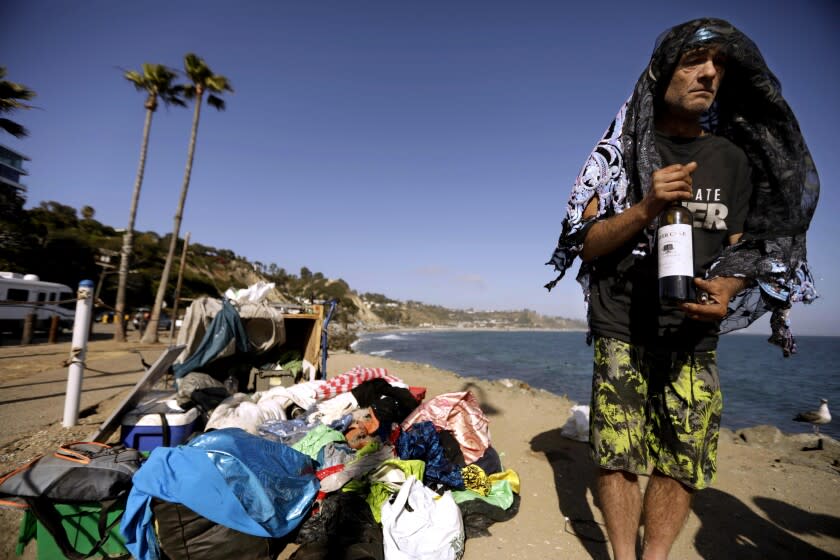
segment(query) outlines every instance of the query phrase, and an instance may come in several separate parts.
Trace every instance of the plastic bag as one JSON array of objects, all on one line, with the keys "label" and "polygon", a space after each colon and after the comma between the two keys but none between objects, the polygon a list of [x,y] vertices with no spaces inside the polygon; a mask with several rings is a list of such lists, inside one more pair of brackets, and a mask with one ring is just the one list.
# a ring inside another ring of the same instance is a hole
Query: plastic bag
[{"label": "plastic bag", "polygon": [[566,423],[561,429],[561,435],[570,439],[582,442],[589,442],[589,405],[575,405],[570,408],[572,414]]},{"label": "plastic bag", "polygon": [[242,303],[249,302],[258,303],[266,299],[269,292],[274,289],[275,283],[267,283],[261,281],[251,285],[247,288],[243,289],[228,288],[225,293],[225,297],[238,303]]},{"label": "plastic bag", "polygon": [[402,485],[394,500],[383,503],[381,510],[385,560],[458,560],[463,557],[465,536],[461,513],[449,491],[440,496],[425,486],[411,475]]}]

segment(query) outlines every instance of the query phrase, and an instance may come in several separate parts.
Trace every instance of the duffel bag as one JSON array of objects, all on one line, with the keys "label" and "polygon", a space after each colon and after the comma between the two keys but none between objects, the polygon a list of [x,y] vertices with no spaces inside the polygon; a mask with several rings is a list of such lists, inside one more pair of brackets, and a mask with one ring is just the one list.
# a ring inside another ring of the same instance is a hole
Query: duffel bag
[{"label": "duffel bag", "polygon": [[[27,510],[49,533],[64,556],[72,560],[81,560],[97,555],[111,558],[104,548],[113,549],[115,530],[119,524],[127,495],[131,488],[133,475],[140,468],[141,456],[137,450],[95,442],[74,442],[62,446],[52,453],[41,456],[0,477],[0,506]],[[56,505],[83,505],[87,516],[97,509],[97,534],[92,536],[86,530],[83,549],[78,549],[80,524],[69,523],[66,508],[60,512]],[[22,534],[23,543],[27,537],[36,536],[34,531]]]}]

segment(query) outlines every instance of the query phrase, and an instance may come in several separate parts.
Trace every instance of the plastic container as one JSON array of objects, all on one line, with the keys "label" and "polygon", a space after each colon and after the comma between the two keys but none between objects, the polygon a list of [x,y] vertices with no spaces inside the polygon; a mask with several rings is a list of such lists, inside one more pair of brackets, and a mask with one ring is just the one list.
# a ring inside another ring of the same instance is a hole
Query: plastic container
[{"label": "plastic container", "polygon": [[184,411],[177,406],[174,393],[154,391],[149,393],[145,399],[134,409],[125,414],[121,422],[121,434],[120,441],[125,445],[141,451],[150,451],[157,447],[166,445],[172,447],[185,443],[191,434],[196,430],[199,418],[199,411],[195,408]]},{"label": "plastic container", "polygon": [[[101,506],[97,503],[81,503],[77,504],[54,504],[71,547],[81,554],[88,554],[100,539],[99,525],[101,514]],[[27,511],[22,520],[20,541],[22,545],[33,537],[37,540],[37,560],[54,560],[66,558],[48,530]],[[107,514],[105,526],[112,526],[108,533],[109,537],[103,545],[101,550],[113,557],[129,553],[124,545],[124,540],[120,532],[119,518],[123,513],[124,507],[115,508]]]},{"label": "plastic container", "polygon": [[277,386],[290,387],[295,384],[295,376],[292,372],[283,370],[269,370],[255,369],[251,372],[255,391],[266,391]]}]

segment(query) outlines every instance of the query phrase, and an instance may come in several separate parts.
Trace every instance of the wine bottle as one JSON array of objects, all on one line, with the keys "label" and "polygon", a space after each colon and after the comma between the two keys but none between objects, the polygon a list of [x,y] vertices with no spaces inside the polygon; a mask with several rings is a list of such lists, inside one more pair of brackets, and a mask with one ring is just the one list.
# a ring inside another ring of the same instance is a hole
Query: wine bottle
[{"label": "wine bottle", "polygon": [[659,295],[662,302],[680,302],[694,300],[695,296],[694,284],[693,233],[693,216],[690,210],[679,204],[670,205],[660,216],[657,238]]}]

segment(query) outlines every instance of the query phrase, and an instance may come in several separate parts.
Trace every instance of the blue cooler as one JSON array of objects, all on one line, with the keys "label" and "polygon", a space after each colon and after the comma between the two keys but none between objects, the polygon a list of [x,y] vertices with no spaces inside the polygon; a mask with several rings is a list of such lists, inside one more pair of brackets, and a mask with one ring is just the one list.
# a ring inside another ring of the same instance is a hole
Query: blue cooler
[{"label": "blue cooler", "polygon": [[199,419],[199,412],[196,407],[185,411],[178,406],[175,399],[175,394],[167,391],[150,391],[138,406],[124,415],[121,422],[121,433],[120,442],[127,446],[142,451],[150,451],[157,447],[166,445],[173,447],[184,443],[195,430]]}]

